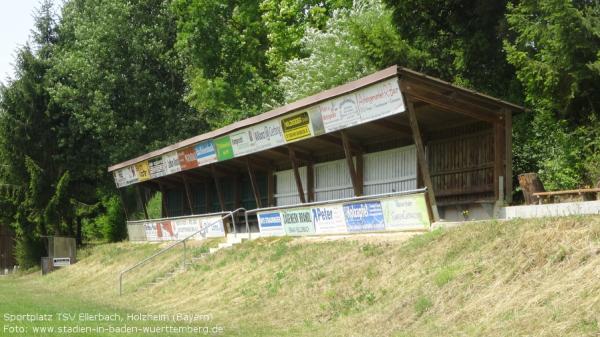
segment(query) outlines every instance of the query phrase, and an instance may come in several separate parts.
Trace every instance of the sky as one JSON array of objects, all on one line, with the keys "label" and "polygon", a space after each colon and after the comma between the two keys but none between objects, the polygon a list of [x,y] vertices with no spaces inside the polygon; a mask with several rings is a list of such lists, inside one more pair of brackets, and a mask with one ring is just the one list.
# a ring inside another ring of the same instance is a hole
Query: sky
[{"label": "sky", "polygon": [[30,32],[33,27],[33,17],[34,9],[39,5],[39,0],[0,0],[0,81],[5,84],[8,76],[14,77],[13,66],[17,49],[22,46],[27,42]]}]

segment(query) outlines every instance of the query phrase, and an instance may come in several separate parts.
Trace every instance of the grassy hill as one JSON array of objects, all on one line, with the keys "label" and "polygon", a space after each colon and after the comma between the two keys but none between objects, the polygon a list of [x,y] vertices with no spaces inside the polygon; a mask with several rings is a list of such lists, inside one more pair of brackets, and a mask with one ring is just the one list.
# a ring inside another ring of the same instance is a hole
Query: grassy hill
[{"label": "grassy hill", "polygon": [[[117,295],[117,272],[159,249],[156,245],[123,243],[98,246],[84,250],[77,264],[48,276],[28,275],[0,279],[0,311],[64,310],[72,312],[145,312],[165,314],[183,313],[210,314],[211,324],[222,325],[225,336],[538,336],[597,336],[600,332],[600,216],[471,223],[456,228],[438,230],[403,241],[386,241],[365,239],[318,242],[288,238],[262,239],[242,244],[209,257],[184,272],[150,287],[139,288],[171,269],[182,258],[178,250],[126,277],[124,296]],[[217,242],[212,241],[192,249],[198,254]]]}]

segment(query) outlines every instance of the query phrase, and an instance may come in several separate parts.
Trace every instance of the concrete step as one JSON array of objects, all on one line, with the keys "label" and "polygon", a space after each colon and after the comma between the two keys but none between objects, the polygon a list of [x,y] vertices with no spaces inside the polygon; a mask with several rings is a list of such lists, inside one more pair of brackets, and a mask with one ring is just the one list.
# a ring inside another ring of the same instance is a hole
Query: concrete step
[{"label": "concrete step", "polygon": [[209,248],[209,254],[213,254],[220,250],[220,248]]},{"label": "concrete step", "polygon": [[219,243],[218,248],[220,249],[229,248],[233,246],[233,244],[231,243],[226,242],[224,243]]}]

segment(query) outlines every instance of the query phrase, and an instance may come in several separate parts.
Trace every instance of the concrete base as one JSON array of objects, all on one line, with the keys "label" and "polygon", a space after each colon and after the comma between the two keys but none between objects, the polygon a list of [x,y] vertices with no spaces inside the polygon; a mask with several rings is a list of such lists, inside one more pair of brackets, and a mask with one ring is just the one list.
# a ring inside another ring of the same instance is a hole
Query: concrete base
[{"label": "concrete base", "polygon": [[[469,204],[453,206],[439,206],[440,216],[442,221],[462,221],[483,220],[487,220],[495,218],[498,212],[494,210],[497,209],[493,203],[472,203],[474,204]],[[463,215],[463,211],[468,211],[468,214],[465,216]]]},{"label": "concrete base", "polygon": [[536,205],[514,206],[501,208],[499,217],[507,219],[522,218],[556,217],[557,216],[588,215],[600,215],[600,200],[589,201]]}]

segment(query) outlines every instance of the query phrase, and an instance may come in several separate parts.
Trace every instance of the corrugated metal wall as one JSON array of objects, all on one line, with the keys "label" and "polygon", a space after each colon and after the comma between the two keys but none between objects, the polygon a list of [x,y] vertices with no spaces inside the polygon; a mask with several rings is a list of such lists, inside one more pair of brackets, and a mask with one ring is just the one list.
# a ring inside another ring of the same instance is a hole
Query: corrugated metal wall
[{"label": "corrugated metal wall", "polygon": [[[369,195],[410,190],[417,188],[417,167],[416,150],[415,145],[401,148],[365,154],[364,159],[364,195]],[[315,197],[316,201],[332,200],[354,196],[351,180],[346,161],[346,159],[314,164],[315,176]],[[275,197],[278,206],[295,204],[300,203],[292,169],[275,173],[276,177],[276,192]],[[308,189],[306,183],[306,167],[300,167],[300,173],[305,193]]]},{"label": "corrugated metal wall", "polygon": [[415,145],[378,152],[370,153],[364,155],[364,195],[370,195],[411,190],[417,188],[417,166],[416,149]]},{"label": "corrugated metal wall", "polygon": [[321,201],[352,197],[353,195],[353,190],[352,183],[347,164],[345,159],[317,164],[314,165],[315,177],[315,197],[316,201]]},{"label": "corrugated metal wall", "polygon": [[[289,205],[301,203],[299,198],[295,181],[293,170],[286,170],[284,171],[275,172],[276,191],[274,197],[277,206]],[[305,195],[307,199],[307,168],[305,166],[299,168],[300,175]]]}]

